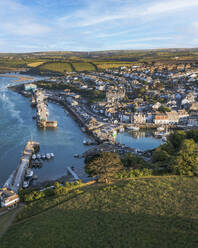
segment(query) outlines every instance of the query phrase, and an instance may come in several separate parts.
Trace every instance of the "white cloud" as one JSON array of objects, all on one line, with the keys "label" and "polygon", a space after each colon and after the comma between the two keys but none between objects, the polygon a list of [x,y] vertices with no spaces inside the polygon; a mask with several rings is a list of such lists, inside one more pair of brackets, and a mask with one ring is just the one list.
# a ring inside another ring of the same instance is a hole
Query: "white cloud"
[{"label": "white cloud", "polygon": [[15,0],[0,0],[0,31],[4,33],[5,34],[14,35],[18,35],[33,36],[42,34],[46,33],[50,31],[50,28],[46,25],[39,23],[39,18],[33,13],[32,9],[27,7],[27,6],[21,4]]},{"label": "white cloud", "polygon": [[4,25],[3,24],[4,30],[6,30],[13,34],[20,35],[31,36],[43,34],[47,33],[51,30],[50,29],[49,27],[38,24],[39,23],[21,22],[23,23],[18,23],[16,24],[12,23],[8,23]]},{"label": "white cloud", "polygon": [[152,5],[145,10],[144,14],[149,15],[159,14],[172,12],[184,10],[187,8],[194,7],[198,6],[198,1],[196,0],[176,0],[170,1],[171,0],[161,3],[157,3]]},{"label": "white cloud", "polygon": [[139,18],[143,18],[147,17],[156,18],[160,17],[161,14],[168,14],[172,13],[176,14],[176,12],[185,10],[188,8],[198,7],[198,0],[170,0],[162,2],[151,2],[146,4],[140,5],[134,5],[132,1],[116,1],[118,5],[109,6],[109,10],[106,11],[107,6],[106,5],[108,1],[99,1],[94,8],[93,2],[90,3],[83,9],[78,10],[69,15],[64,16],[58,19],[58,24],[63,25],[66,27],[86,27],[101,24],[107,23],[107,25],[113,21],[132,20]]}]

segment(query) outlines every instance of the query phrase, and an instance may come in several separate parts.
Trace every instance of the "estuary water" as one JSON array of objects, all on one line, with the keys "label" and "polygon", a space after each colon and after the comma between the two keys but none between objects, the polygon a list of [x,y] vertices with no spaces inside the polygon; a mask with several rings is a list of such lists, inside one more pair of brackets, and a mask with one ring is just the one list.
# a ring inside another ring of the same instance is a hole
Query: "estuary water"
[{"label": "estuary water", "polygon": [[83,169],[83,160],[74,158],[74,154],[80,154],[89,148],[83,145],[83,140],[86,136],[81,130],[71,117],[66,114],[63,108],[56,104],[48,103],[48,107],[50,115],[49,119],[58,121],[58,125],[57,129],[51,129],[43,130],[37,128],[36,121],[31,118],[35,115],[35,109],[31,108],[29,99],[17,93],[10,91],[6,86],[16,84],[15,82],[16,78],[0,77],[0,186],[4,183],[12,172],[17,166],[27,141],[31,139],[40,143],[40,152],[43,153],[53,152],[56,156],[53,160],[44,163],[42,169],[35,169],[35,174],[38,175],[38,180],[42,181],[55,179],[66,174],[66,166],[74,166],[77,173],[82,176],[86,176]]},{"label": "estuary water", "polygon": [[152,130],[142,130],[138,131],[126,131],[122,133],[118,133],[118,137],[117,135],[116,141],[129,147],[143,151],[150,150],[155,148],[163,144],[163,142],[161,138],[159,139],[154,137],[154,134]]},{"label": "estuary water", "polygon": [[[62,107],[56,104],[48,103],[49,115],[50,113],[49,120],[58,120],[58,125],[57,129],[37,129],[36,121],[31,118],[35,115],[35,109],[31,107],[29,99],[8,89],[8,85],[12,85],[17,84],[16,78],[0,77],[0,186],[5,182],[14,169],[15,170],[18,164],[26,143],[30,139],[40,143],[40,152],[43,153],[53,152],[55,154],[55,158],[48,162],[44,162],[43,167],[34,171],[38,177],[38,181],[42,181],[53,180],[62,176],[66,175],[66,166],[73,166],[78,175],[82,177],[86,177],[84,170],[84,163],[83,159],[74,158],[74,154],[80,154],[87,150],[89,147],[83,145],[83,141],[86,137],[74,120],[69,116],[67,115]],[[137,133],[126,132],[118,134],[117,141],[133,148],[144,150],[155,148],[161,144],[161,140],[155,139],[151,134],[139,132]],[[35,78],[36,80],[40,78]]]}]

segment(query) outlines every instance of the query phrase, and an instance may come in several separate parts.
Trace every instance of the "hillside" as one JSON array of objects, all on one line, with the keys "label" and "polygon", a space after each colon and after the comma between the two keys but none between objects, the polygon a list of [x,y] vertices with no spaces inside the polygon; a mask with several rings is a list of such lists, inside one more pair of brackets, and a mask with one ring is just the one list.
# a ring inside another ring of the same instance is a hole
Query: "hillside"
[{"label": "hillside", "polygon": [[[18,216],[18,223],[14,224],[0,240],[1,248],[15,247],[32,248],[46,247],[50,248],[59,247],[78,247],[82,248],[95,247],[119,247],[156,248],[160,247],[183,248],[197,247],[198,241],[198,200],[197,196],[198,178],[192,177],[154,177],[150,178],[144,178],[118,181],[110,185],[102,185],[98,184],[86,187],[81,186],[80,190],[75,190],[70,198],[67,194],[58,198],[49,198],[45,206],[41,204],[39,200],[32,204],[32,203],[23,210],[25,213]],[[32,217],[31,216],[39,204],[42,205],[42,212]],[[53,203],[56,203],[56,207],[52,207]]]}]

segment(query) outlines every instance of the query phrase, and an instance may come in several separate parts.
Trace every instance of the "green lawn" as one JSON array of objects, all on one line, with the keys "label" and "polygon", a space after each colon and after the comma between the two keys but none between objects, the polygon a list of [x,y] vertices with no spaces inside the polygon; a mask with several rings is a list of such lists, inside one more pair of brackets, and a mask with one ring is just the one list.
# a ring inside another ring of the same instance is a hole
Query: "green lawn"
[{"label": "green lawn", "polygon": [[[94,185],[80,189],[82,193],[74,195],[69,199],[67,195],[62,197],[65,201],[46,211],[35,216],[21,220],[10,228],[0,241],[0,248],[16,247],[41,248],[39,247],[57,248],[69,247],[76,248],[110,247],[117,248],[160,248],[194,248],[198,247],[198,199],[197,194],[198,182],[198,178],[178,177],[154,177],[150,178],[144,178],[118,181],[110,185]],[[29,211],[37,206],[34,203],[32,206],[28,206]],[[51,199],[52,203],[56,199]]]}]

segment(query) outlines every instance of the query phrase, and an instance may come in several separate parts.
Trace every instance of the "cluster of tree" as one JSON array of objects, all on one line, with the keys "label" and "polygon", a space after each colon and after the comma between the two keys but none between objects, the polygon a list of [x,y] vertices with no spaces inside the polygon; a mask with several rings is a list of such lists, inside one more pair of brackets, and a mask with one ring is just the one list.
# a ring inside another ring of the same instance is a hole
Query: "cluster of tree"
[{"label": "cluster of tree", "polygon": [[91,157],[87,157],[85,160],[86,166],[86,170],[89,175],[97,177],[99,182],[108,182],[112,180],[112,178],[130,178],[140,176],[147,176],[152,174],[152,170],[149,167],[148,163],[144,161],[144,159],[139,156],[129,153],[127,153],[121,160],[117,153],[107,152],[101,152],[101,153]]},{"label": "cluster of tree", "polygon": [[168,138],[167,143],[162,145],[155,150],[152,155],[152,161],[156,168],[160,168],[162,170],[166,172],[170,172],[174,174],[182,175],[197,176],[198,174],[198,147],[196,143],[198,140],[198,130],[191,130],[186,132],[182,131],[177,131],[171,134]]},{"label": "cluster of tree", "polygon": [[163,105],[161,105],[158,109],[158,111],[165,113],[166,112],[170,112],[171,111],[170,108],[167,107]]},{"label": "cluster of tree", "polygon": [[118,154],[117,153],[107,152],[101,152],[100,154],[94,155],[96,156],[86,158],[85,163],[86,161],[86,165],[85,167],[88,174],[97,178],[99,182],[103,182],[107,183],[110,182],[113,177],[119,172],[123,169],[123,165]]},{"label": "cluster of tree", "polygon": [[144,159],[137,155],[129,153],[128,153],[122,158],[122,162],[125,168],[134,168],[132,169],[146,168],[148,165],[145,161]]}]

